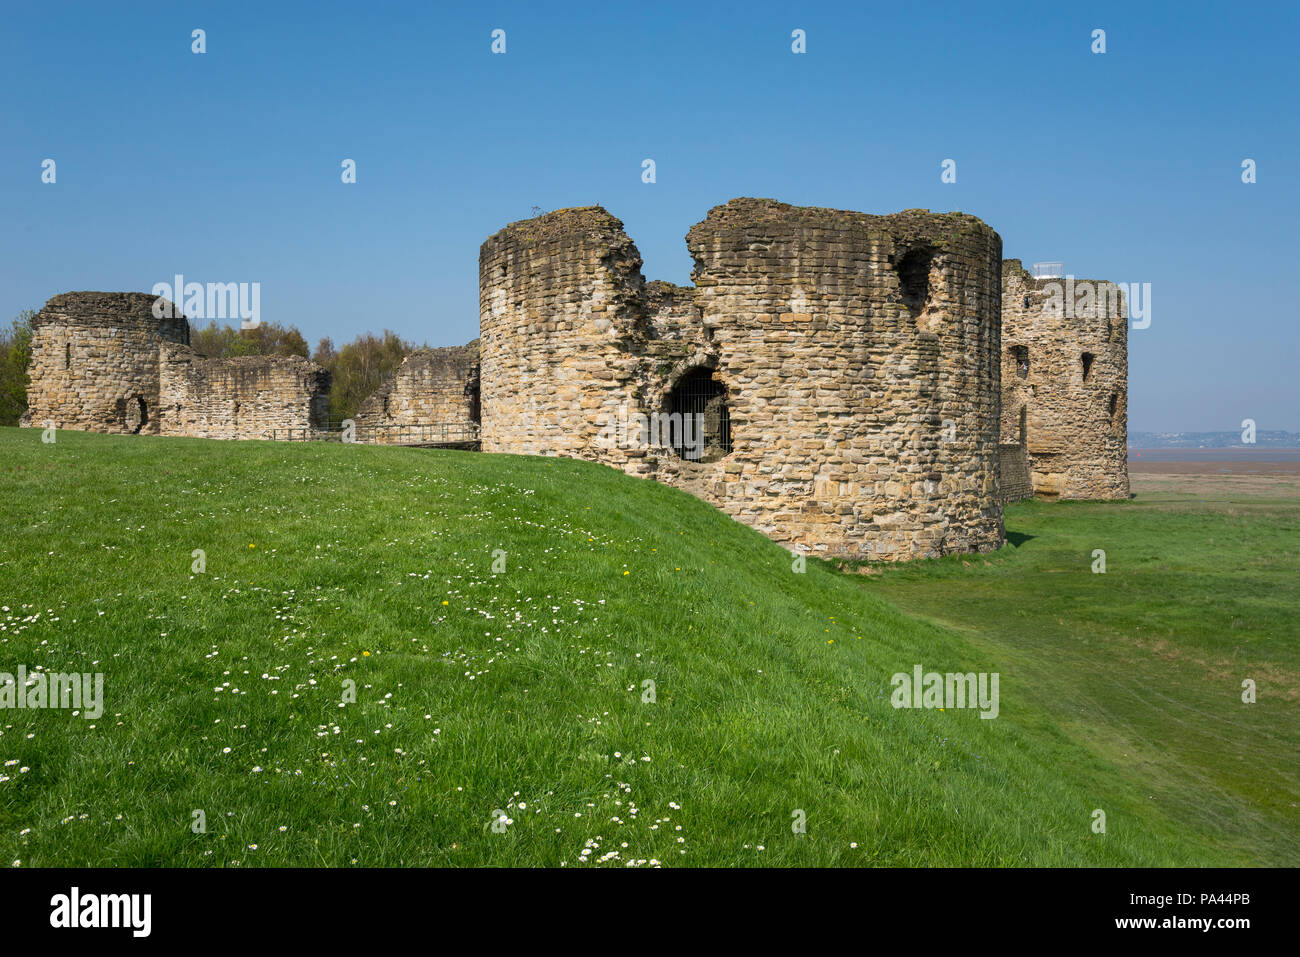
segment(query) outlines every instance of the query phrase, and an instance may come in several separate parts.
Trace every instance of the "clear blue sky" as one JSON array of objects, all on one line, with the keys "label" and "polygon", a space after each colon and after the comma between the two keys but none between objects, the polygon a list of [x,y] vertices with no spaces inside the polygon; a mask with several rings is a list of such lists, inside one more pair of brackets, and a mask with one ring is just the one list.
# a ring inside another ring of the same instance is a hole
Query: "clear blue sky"
[{"label": "clear blue sky", "polygon": [[[1152,283],[1153,324],[1130,333],[1131,430],[1231,429],[1248,416],[1262,429],[1300,430],[1300,344],[1295,289],[1299,251],[1297,7],[1280,4],[1104,3],[1073,12],[1056,3],[548,3],[439,5],[430,3],[6,3],[0,23],[0,319],[69,289],[141,290],[181,272],[190,280],[261,282],[263,319],[297,325],[311,342],[385,328],[433,345],[459,344],[477,336],[477,250],[484,238],[532,210],[601,203],[622,220],[644,256],[646,277],[689,282],[684,233],[712,207],[741,194],[878,213],[916,207],[974,213],[1001,233],[1006,257],[1063,261],[1075,276]],[[340,183],[342,159],[357,160],[357,185]],[[207,30],[207,54],[190,53],[192,29]],[[1090,53],[1092,29],[1106,29],[1108,53]],[[506,29],[507,54],[490,53],[492,29]],[[792,29],[807,31],[807,54],[790,53]],[[41,184],[42,159],[57,161],[57,184]],[[939,182],[944,158],[957,160],[957,183]],[[1241,161],[1257,161],[1258,183],[1241,183]],[[641,161],[656,160],[657,183],[641,183]]]}]

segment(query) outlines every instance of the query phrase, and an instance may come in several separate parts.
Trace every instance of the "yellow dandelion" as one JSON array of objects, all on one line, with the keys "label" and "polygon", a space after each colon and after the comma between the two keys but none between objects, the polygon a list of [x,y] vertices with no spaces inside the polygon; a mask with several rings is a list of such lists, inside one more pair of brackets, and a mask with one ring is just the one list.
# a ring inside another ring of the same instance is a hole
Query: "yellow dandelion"
[{"label": "yellow dandelion", "polygon": [[449,605],[449,601],[444,600],[440,603],[444,606],[445,606]]},{"label": "yellow dandelion", "polygon": [[364,656],[362,657],[368,657],[372,654],[368,651],[363,651],[362,655]]}]

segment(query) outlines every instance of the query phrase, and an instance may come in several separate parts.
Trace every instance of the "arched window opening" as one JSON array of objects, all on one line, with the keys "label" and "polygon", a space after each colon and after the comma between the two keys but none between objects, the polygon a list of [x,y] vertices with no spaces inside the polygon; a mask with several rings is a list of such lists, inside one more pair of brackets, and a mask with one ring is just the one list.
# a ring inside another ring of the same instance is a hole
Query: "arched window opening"
[{"label": "arched window opening", "polygon": [[732,451],[732,444],[726,386],[714,377],[711,369],[701,368],[684,374],[666,398],[667,435],[661,435],[661,442],[671,446],[677,455],[690,461],[713,462],[723,458]]}]

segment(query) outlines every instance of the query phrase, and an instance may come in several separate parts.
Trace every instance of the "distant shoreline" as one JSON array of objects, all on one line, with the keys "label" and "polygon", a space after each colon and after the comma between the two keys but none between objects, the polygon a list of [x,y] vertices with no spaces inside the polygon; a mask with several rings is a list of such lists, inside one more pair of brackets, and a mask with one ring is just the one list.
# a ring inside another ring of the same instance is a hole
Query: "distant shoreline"
[{"label": "distant shoreline", "polygon": [[1136,473],[1178,473],[1284,475],[1300,475],[1300,448],[1256,448],[1231,447],[1227,448],[1159,448],[1151,449],[1129,448],[1127,457],[1129,470]]}]

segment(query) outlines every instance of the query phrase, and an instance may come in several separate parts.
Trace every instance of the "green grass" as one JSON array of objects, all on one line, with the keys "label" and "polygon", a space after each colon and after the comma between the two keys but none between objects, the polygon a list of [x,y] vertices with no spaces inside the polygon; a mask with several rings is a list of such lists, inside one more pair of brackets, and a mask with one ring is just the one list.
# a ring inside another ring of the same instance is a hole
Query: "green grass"
[{"label": "green grass", "polygon": [[[1294,712],[1261,676],[1261,702],[1240,712],[1200,699],[1142,715],[1142,732],[1181,733],[1187,709],[1231,721],[1203,732],[1220,746],[1165,790],[1152,790],[1152,770],[1121,750],[1128,716],[1106,710],[1107,682],[1143,690],[1141,646],[1118,639],[1129,622],[1162,637],[1169,575],[1132,578],[1131,563],[1189,562],[1176,549],[1204,538],[1205,519],[1178,511],[1110,547],[1108,576],[1093,576],[1075,550],[1098,521],[1122,530],[1134,506],[1013,510],[1009,523],[1037,537],[990,558],[925,563],[873,577],[846,575],[816,561],[796,575],[786,551],[682,492],[581,462],[408,449],[61,434],[48,446],[36,430],[1,429],[0,667],[105,673],[105,712],[97,721],[58,710],[0,712],[0,862],[26,866],[587,865],[658,861],[668,865],[1180,865],[1294,863]],[[1230,645],[1210,627],[1197,632],[1194,651],[1294,683],[1294,540],[1271,514],[1238,533],[1246,556],[1277,555],[1237,578],[1196,564],[1190,573],[1247,617]],[[1001,673],[1000,717],[982,721],[974,710],[894,710],[889,677],[919,664],[928,670]],[[1106,626],[1054,641],[1040,605],[1059,587]],[[973,591],[1025,626],[1007,633],[958,613]],[[1128,596],[1088,611],[1102,583]],[[894,602],[952,620],[950,627],[923,620]],[[489,826],[498,808],[514,821],[500,834]],[[1107,834],[1090,830],[1096,808],[1107,812]],[[206,552],[206,572],[191,573],[194,549]],[[791,832],[794,811],[806,813],[807,833]],[[194,810],[206,813],[206,834],[191,830]],[[341,706],[347,680],[356,683],[356,702]],[[493,551],[505,551],[505,572],[493,574]],[[1275,547],[1248,550],[1256,531]],[[1232,700],[1236,670],[1220,690]]]},{"label": "green grass", "polygon": [[[1300,864],[1300,499],[1262,490],[1240,493],[1231,480],[1148,481],[1149,492],[1123,503],[1024,503],[1008,509],[1007,527],[1016,543],[994,554],[891,567],[863,584],[869,593],[888,598],[908,612],[954,629],[1026,681],[1026,695],[1051,713],[1075,741],[1109,761],[1199,842],[1264,863]],[[1257,703],[1242,703],[1244,679],[1257,683]],[[1094,549],[1105,550],[1106,573],[1092,573]],[[1197,495],[1160,488],[1164,484],[1209,488]]]}]

